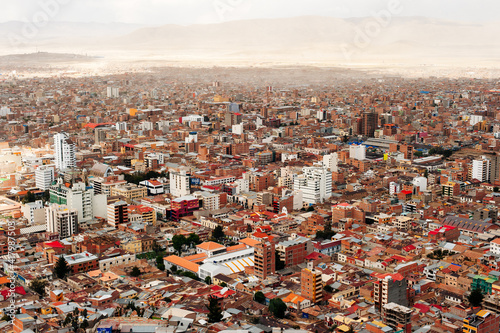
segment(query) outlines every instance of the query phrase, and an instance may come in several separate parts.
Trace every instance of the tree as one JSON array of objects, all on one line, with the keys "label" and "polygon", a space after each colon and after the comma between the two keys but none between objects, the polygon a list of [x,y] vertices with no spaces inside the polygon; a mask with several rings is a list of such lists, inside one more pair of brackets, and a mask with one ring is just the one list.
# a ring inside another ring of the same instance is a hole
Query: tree
[{"label": "tree", "polygon": [[30,191],[28,191],[26,195],[24,197],[22,201],[24,203],[28,203],[35,202],[36,200],[36,198],[34,194]]},{"label": "tree", "polygon": [[353,326],[350,326],[348,331],[346,332],[349,333],[355,333]]},{"label": "tree", "polygon": [[468,297],[468,300],[470,304],[474,307],[476,307],[481,306],[484,296],[481,290],[482,289],[477,288],[475,289],[474,289]]},{"label": "tree", "polygon": [[174,248],[178,253],[179,254],[181,254],[182,248],[184,244],[185,246],[187,239],[186,241],[186,237],[183,235],[174,235],[172,239],[172,244]]},{"label": "tree", "polygon": [[311,205],[311,207],[310,205],[307,209],[307,212],[311,212],[315,210],[314,208],[315,207]]},{"label": "tree", "polygon": [[424,177],[427,178],[428,178],[429,173],[427,169],[426,169],[424,173]]},{"label": "tree", "polygon": [[423,152],[419,151],[416,151],[413,153],[414,157],[421,157],[423,156]]},{"label": "tree", "polygon": [[225,237],[225,236],[222,225],[221,227],[219,224],[213,231],[212,233],[212,237],[219,241],[223,240]]},{"label": "tree", "polygon": [[63,256],[64,255],[61,255],[56,263],[54,270],[55,273],[59,279],[64,279],[70,272],[70,268],[67,263]]},{"label": "tree", "polygon": [[200,235],[194,234],[196,233],[191,233],[187,239],[186,241],[190,246],[192,245],[196,245],[201,243],[199,236]]},{"label": "tree", "polygon": [[254,300],[259,303],[264,304],[266,299],[265,295],[261,292],[259,291],[254,294]]},{"label": "tree", "polygon": [[159,255],[156,258],[156,264],[157,268],[161,270],[162,271],[166,270],[165,269],[165,266],[163,260],[163,256]]},{"label": "tree", "polygon": [[227,287],[227,283],[225,282],[223,282],[219,285],[224,288]]},{"label": "tree", "polygon": [[30,283],[29,288],[37,293],[42,297],[44,297],[46,293],[45,290],[45,288],[49,281],[40,279],[35,279]]},{"label": "tree", "polygon": [[331,285],[325,285],[325,287],[323,288],[325,292],[332,293],[333,291],[333,287],[332,289]]},{"label": "tree", "polygon": [[269,304],[269,310],[275,317],[280,318],[284,318],[287,308],[286,304],[282,301],[282,299],[276,297],[271,300]]},{"label": "tree", "polygon": [[496,186],[493,188],[493,192],[499,192],[499,188],[500,187]]},{"label": "tree", "polygon": [[222,310],[220,306],[217,298],[213,296],[209,296],[209,304],[206,306],[209,312],[207,316],[208,318],[209,323],[216,323],[221,321],[223,317],[222,312]]},{"label": "tree", "polygon": [[142,273],[138,267],[136,266],[135,265],[132,269],[131,273],[129,274],[133,277],[137,277],[141,275]]},{"label": "tree", "polygon": [[207,285],[209,285],[213,282],[210,280],[212,280],[210,276],[207,276],[204,281]]},{"label": "tree", "polygon": [[87,319],[84,319],[80,327],[81,328],[85,330],[86,329],[89,327],[89,324]]}]

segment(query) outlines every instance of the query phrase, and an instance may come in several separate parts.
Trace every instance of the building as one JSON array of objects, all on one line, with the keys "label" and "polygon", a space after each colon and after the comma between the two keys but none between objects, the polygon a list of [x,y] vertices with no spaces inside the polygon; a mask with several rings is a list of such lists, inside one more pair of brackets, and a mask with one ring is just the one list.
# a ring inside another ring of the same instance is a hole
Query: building
[{"label": "building", "polygon": [[38,200],[34,202],[29,202],[21,206],[21,212],[26,219],[28,220],[28,224],[30,224],[30,225],[43,223],[45,220],[45,211],[43,203],[43,201],[39,200]]},{"label": "building", "polygon": [[122,185],[110,188],[111,196],[120,196],[130,200],[143,198],[147,196],[147,188],[145,187],[134,184],[129,184],[127,183],[126,185]]},{"label": "building", "polygon": [[297,237],[281,242],[276,245],[276,251],[279,255],[282,262],[283,261],[286,267],[295,266],[305,262],[306,256],[313,252],[313,247],[311,239],[303,237]]},{"label": "building", "polygon": [[180,197],[189,195],[191,193],[190,188],[190,175],[187,170],[183,169],[177,171],[169,170],[170,184],[170,193],[175,197]]},{"label": "building", "polygon": [[128,207],[129,215],[129,220],[132,220],[133,217],[137,217],[140,222],[150,225],[156,225],[157,218],[156,217],[156,213],[154,209],[150,207],[141,205],[131,205]]},{"label": "building", "polygon": [[44,166],[39,166],[35,171],[35,179],[36,187],[37,187],[41,190],[45,191],[49,189],[49,188],[55,180],[54,175],[54,167],[50,166],[42,165]]},{"label": "building", "polygon": [[275,261],[275,247],[274,243],[265,240],[260,243],[256,244],[254,250],[254,272],[255,276],[264,281],[269,275],[275,274],[275,268],[276,270]]},{"label": "building", "polygon": [[499,330],[500,316],[492,312],[486,310],[482,310],[474,314],[470,315],[463,319],[463,332],[472,333],[483,333],[498,332]]},{"label": "building", "polygon": [[379,280],[374,282],[374,299],[375,305],[378,310],[382,312],[383,306],[389,303],[395,303],[404,306],[408,306],[408,290],[407,281],[405,277],[398,273],[394,274],[384,274],[376,276]]},{"label": "building", "polygon": [[393,302],[391,302],[384,305],[382,314],[383,322],[394,329],[395,331],[405,333],[411,333],[411,319],[412,311],[410,308],[406,307]]},{"label": "building", "polygon": [[471,178],[476,179],[482,182],[489,182],[490,180],[490,171],[491,161],[484,156],[479,160],[473,160],[472,165],[472,174]]},{"label": "building", "polygon": [[104,129],[96,128],[94,134],[95,138],[94,139],[95,144],[99,144],[101,142],[105,142],[106,140],[106,132]]},{"label": "building", "polygon": [[102,272],[106,272],[108,271],[113,267],[131,263],[136,261],[136,255],[134,254],[125,254],[121,255],[111,255],[106,257],[106,258],[99,260],[99,268]]},{"label": "building", "polygon": [[352,159],[359,160],[361,161],[366,159],[366,147],[365,145],[361,145],[353,144],[349,146],[349,157]]},{"label": "building", "polygon": [[54,204],[46,208],[46,223],[48,232],[58,233],[61,239],[69,237],[74,234],[78,233],[78,213],[76,209],[72,209],[64,205]]},{"label": "building", "polygon": [[55,162],[56,168],[60,170],[71,169],[76,167],[76,146],[69,137],[66,133],[60,133],[55,135],[54,136],[54,140]]},{"label": "building", "polygon": [[328,155],[323,156],[323,166],[332,172],[338,172],[338,155],[337,153],[333,153]]},{"label": "building", "polygon": [[202,208],[206,210],[218,210],[220,207],[220,197],[219,193],[213,193],[205,191],[201,192],[196,192],[192,195],[200,200]]},{"label": "building", "polygon": [[110,98],[118,98],[119,96],[119,88],[115,87],[107,87],[107,97]]},{"label": "building", "polygon": [[301,292],[302,296],[310,300],[314,304],[322,301],[323,297],[323,288],[322,275],[321,271],[313,269],[313,262],[308,262],[308,267],[301,270]]},{"label": "building", "polygon": [[111,188],[116,187],[121,185],[125,185],[128,183],[124,179],[124,175],[119,175],[117,176],[110,176],[105,178],[101,177],[93,177],[89,179],[89,183],[94,189],[94,194],[102,194],[111,195]]},{"label": "building", "polygon": [[304,203],[311,204],[322,203],[332,195],[332,174],[326,168],[308,167],[304,167],[302,170],[303,173],[294,179],[294,191],[301,191],[303,195],[303,199]]},{"label": "building", "polygon": [[97,269],[99,266],[98,261],[98,257],[91,253],[85,251],[80,253],[74,254],[63,254],[63,256],[71,270],[71,274],[76,274],[93,270]]},{"label": "building", "polygon": [[86,187],[84,183],[75,183],[72,187],[68,187],[69,184],[63,184],[62,178],[58,178],[57,184],[51,186],[49,190],[50,194],[50,203],[66,205],[71,209],[76,209],[78,212],[78,219],[79,223],[85,223],[96,217],[100,217],[104,218],[107,214],[106,204],[107,196],[103,194],[95,195],[93,187]]},{"label": "building", "polygon": [[107,220],[108,224],[114,227],[116,227],[121,224],[125,224],[128,223],[128,206],[127,202],[123,201],[117,201],[117,202],[107,205]]},{"label": "building", "polygon": [[364,112],[362,116],[361,122],[360,125],[360,134],[367,137],[374,137],[375,130],[377,129],[378,125],[377,113],[373,112]]},{"label": "building", "polygon": [[191,196],[184,196],[171,200],[171,218],[175,221],[179,221],[182,217],[187,216],[192,216],[195,211],[199,210],[199,201],[197,197]]}]

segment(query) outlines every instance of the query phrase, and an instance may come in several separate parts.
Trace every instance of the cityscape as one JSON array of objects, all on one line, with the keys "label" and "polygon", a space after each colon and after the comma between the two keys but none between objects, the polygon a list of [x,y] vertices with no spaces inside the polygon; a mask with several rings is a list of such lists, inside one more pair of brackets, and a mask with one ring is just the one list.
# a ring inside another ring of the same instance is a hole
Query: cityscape
[{"label": "cityscape", "polygon": [[[126,11],[113,0],[103,4],[46,0],[33,7],[33,17],[45,13],[47,27],[37,20],[13,22],[18,17],[0,13],[0,28],[10,39],[0,59],[0,332],[115,333],[495,333],[500,332],[500,72],[495,62],[496,41],[485,47],[472,11],[470,26],[448,23],[449,29],[473,29],[461,42],[457,32],[436,32],[436,41],[449,33],[454,39],[435,46],[421,44],[421,55],[409,43],[385,44],[398,29],[406,33],[410,22],[424,31],[439,20],[462,19],[460,10],[449,12],[458,17],[418,18],[419,8],[411,12],[404,1],[385,1],[372,17],[362,18],[365,0],[350,5],[335,23],[344,30],[333,33],[327,2],[313,10],[290,0],[290,9],[281,15],[271,9],[258,17],[260,2],[214,1],[216,19],[202,13],[197,20],[196,0],[186,4],[164,1],[179,17],[168,15],[162,25],[154,11],[167,10],[159,4],[148,12],[127,2]],[[110,9],[116,9],[125,23],[100,21]],[[89,15],[96,8],[95,27],[77,20],[75,15]],[[331,34],[338,37],[335,56],[322,39]],[[97,31],[102,35],[116,33],[114,40],[86,39]],[[345,45],[337,34],[352,34],[355,42]],[[356,43],[360,33],[372,39],[366,46]],[[358,19],[368,30],[346,27]],[[373,21],[384,32],[373,33],[368,28]],[[323,15],[322,19],[293,14],[304,7],[304,15]],[[296,28],[293,47],[288,39],[291,27]],[[153,39],[159,48],[141,48]],[[124,41],[132,51],[121,56]],[[318,32],[311,45],[304,42]],[[28,26],[38,27],[28,37]],[[495,21],[483,25],[494,30]]]}]

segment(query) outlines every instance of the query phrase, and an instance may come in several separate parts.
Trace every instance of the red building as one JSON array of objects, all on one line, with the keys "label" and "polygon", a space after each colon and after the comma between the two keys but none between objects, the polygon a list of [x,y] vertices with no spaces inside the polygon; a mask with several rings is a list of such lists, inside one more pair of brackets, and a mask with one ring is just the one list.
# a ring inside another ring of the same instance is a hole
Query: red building
[{"label": "red building", "polygon": [[199,200],[192,196],[185,196],[183,197],[177,198],[171,201],[171,219],[175,221],[179,221],[182,217],[187,216],[192,216],[195,211],[199,210]]}]

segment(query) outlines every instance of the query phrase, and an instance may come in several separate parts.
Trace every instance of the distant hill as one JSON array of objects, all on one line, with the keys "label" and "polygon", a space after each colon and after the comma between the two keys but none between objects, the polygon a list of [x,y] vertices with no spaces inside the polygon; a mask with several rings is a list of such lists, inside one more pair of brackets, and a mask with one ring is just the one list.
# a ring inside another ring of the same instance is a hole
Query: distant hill
[{"label": "distant hill", "polygon": [[[391,62],[416,63],[449,62],[485,63],[498,61],[497,56],[500,52],[500,23],[471,24],[416,17],[394,18],[387,24],[381,25],[375,17],[345,19],[309,16],[293,18],[235,21],[216,24],[182,26],[174,25],[138,28],[128,25],[117,24],[116,28],[109,25],[80,24],[73,26],[50,27],[31,42],[44,51],[56,51],[61,52],[127,55],[140,57],[211,60],[215,61],[236,60],[253,62],[268,61],[351,63],[370,62],[378,63]],[[0,24],[0,36],[7,30],[18,29],[12,24]]]}]

